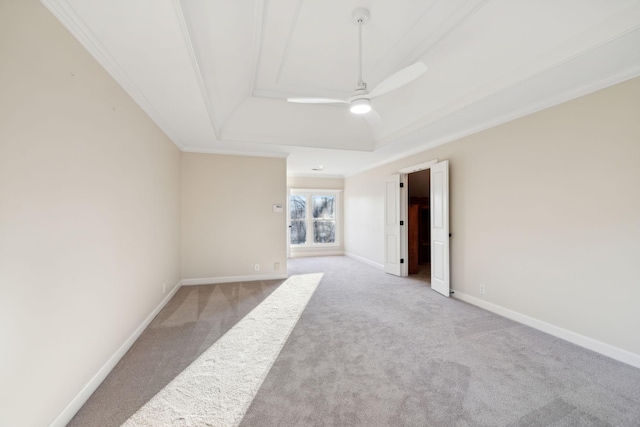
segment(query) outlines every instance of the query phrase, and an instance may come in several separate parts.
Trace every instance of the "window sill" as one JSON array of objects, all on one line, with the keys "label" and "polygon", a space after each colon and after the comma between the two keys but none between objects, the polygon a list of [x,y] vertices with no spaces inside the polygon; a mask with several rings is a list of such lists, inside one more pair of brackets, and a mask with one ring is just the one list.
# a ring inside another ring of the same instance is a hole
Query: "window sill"
[{"label": "window sill", "polygon": [[303,247],[290,247],[290,258],[301,257],[321,256],[336,255],[343,255],[344,253],[343,247],[340,245],[334,245],[330,246],[325,246]]}]

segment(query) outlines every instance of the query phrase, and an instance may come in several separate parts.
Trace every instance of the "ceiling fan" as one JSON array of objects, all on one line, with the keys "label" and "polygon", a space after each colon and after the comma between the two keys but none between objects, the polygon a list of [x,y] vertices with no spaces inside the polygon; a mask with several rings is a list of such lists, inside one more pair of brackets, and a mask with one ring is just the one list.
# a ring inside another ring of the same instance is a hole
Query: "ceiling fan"
[{"label": "ceiling fan", "polygon": [[352,14],[352,18],[359,28],[359,76],[353,96],[345,100],[328,98],[316,97],[287,98],[287,102],[310,104],[322,104],[345,103],[350,104],[350,111],[355,114],[366,114],[364,117],[371,121],[377,121],[380,117],[378,113],[372,108],[371,99],[399,88],[407,84],[421,76],[427,70],[427,66],[421,62],[417,62],[387,77],[381,82],[371,91],[367,91],[367,85],[362,78],[362,26],[369,20],[370,16],[368,9],[364,8],[356,8]]}]

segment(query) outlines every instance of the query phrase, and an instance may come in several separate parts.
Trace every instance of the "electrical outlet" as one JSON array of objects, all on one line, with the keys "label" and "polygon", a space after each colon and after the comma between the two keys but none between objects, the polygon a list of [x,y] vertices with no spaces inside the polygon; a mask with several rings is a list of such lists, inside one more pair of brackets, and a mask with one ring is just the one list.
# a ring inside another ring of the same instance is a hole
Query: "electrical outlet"
[{"label": "electrical outlet", "polygon": [[163,288],[162,286],[163,294],[167,293],[166,292],[166,283],[167,282],[163,283]]},{"label": "electrical outlet", "polygon": [[280,265],[279,262],[275,262],[274,265],[274,270],[277,270],[275,271],[279,270]]},{"label": "electrical outlet", "polygon": [[485,294],[485,287],[484,285],[480,285],[479,288],[480,295],[481,294]]},{"label": "electrical outlet", "polygon": [[255,264],[255,271],[259,271],[260,270],[260,266],[259,264]]}]

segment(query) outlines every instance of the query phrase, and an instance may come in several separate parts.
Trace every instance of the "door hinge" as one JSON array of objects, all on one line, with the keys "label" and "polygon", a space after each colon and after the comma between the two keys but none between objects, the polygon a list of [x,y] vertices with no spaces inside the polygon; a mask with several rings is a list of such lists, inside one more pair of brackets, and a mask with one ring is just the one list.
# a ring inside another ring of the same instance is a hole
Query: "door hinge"
[{"label": "door hinge", "polygon": [[404,259],[400,259],[400,263],[403,264],[404,263]]},{"label": "door hinge", "polygon": [[404,183],[400,182],[400,188],[403,188],[404,187]]},{"label": "door hinge", "polygon": [[403,226],[404,225],[404,221],[400,221],[400,226]]}]

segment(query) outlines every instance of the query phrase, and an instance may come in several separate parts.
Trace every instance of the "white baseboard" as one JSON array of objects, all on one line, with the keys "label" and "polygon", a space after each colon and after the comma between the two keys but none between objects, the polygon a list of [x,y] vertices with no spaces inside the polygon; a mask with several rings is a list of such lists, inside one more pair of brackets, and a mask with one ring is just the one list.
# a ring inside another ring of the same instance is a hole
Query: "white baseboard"
[{"label": "white baseboard", "polygon": [[367,264],[380,269],[384,270],[384,265],[372,261],[368,259],[354,254],[349,252],[345,252],[344,255],[351,258]]},{"label": "white baseboard", "polygon": [[624,350],[580,334],[570,331],[549,323],[531,317],[483,300],[479,298],[454,290],[453,297],[515,321],[539,330],[544,332],[606,356],[640,369],[640,355]]},{"label": "white baseboard", "polygon": [[63,410],[49,425],[49,427],[63,427],[67,425],[116,365],[140,336],[155,317],[165,306],[175,294],[181,286],[180,281],[166,296],[160,303],[145,319],[142,323],[107,361],[100,369]]},{"label": "white baseboard", "polygon": [[225,283],[238,282],[252,281],[265,280],[276,280],[285,279],[289,276],[285,273],[280,274],[264,275],[231,276],[225,277],[197,278],[195,279],[183,279],[181,283],[182,286],[186,286],[201,285]]}]

